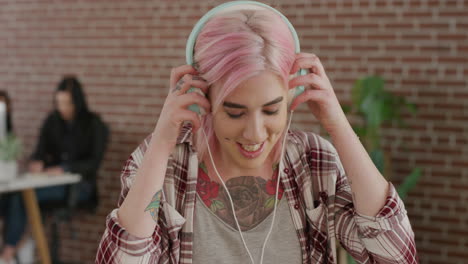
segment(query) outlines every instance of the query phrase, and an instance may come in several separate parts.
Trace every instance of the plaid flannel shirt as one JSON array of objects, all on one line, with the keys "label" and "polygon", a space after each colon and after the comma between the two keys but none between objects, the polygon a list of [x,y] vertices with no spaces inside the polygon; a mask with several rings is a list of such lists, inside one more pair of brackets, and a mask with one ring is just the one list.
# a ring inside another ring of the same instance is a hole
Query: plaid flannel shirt
[{"label": "plaid flannel shirt", "polygon": [[[298,131],[288,131],[286,150],[283,160],[284,166],[281,178],[284,190],[301,247],[303,263],[337,263],[336,245],[336,238],[358,263],[418,263],[413,232],[403,203],[391,183],[385,204],[376,217],[358,214],[354,208],[349,184],[336,151],[330,142],[313,133]],[[96,263],[178,263],[185,264],[192,263],[193,226],[198,166],[197,156],[192,146],[192,135],[190,126],[184,126],[178,139],[176,148],[169,160],[163,188],[163,196],[159,213],[159,220],[151,237],[137,237],[129,233],[119,223],[116,208],[107,217],[105,230],[97,252]],[[151,135],[130,155],[121,174],[122,188],[118,206],[122,204],[131,186],[144,154],[151,140]]]}]

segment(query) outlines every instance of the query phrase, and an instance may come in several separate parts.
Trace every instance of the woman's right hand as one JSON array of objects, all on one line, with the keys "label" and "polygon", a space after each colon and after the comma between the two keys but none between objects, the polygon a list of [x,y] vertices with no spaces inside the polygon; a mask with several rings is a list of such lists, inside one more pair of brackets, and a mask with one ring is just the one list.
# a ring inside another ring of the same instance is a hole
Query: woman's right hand
[{"label": "woman's right hand", "polygon": [[201,124],[198,114],[188,109],[188,106],[195,104],[204,109],[206,113],[210,112],[210,104],[207,98],[195,92],[186,93],[191,87],[200,88],[205,95],[208,91],[208,83],[198,75],[197,71],[191,65],[184,65],[172,69],[170,79],[170,90],[163,107],[153,134],[153,139],[157,140],[158,144],[164,144],[170,152],[175,147],[177,138],[180,132],[180,128],[184,121],[189,121],[192,123],[194,132],[198,130]]}]

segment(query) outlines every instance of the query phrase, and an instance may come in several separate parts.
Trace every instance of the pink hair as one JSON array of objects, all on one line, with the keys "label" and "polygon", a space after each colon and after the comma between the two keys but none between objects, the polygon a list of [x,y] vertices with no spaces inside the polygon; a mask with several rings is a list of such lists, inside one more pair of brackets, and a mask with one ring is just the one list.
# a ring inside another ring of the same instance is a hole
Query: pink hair
[{"label": "pink hair", "polygon": [[[287,89],[290,74],[289,73],[295,58],[294,40],[288,26],[279,15],[270,10],[241,10],[225,13],[214,17],[205,24],[196,41],[194,57],[197,69],[203,78],[211,85],[210,89],[223,89],[216,94],[216,98],[211,98],[213,113],[231,92],[244,81],[265,71],[269,71],[279,76]],[[212,124],[213,118],[212,112],[202,117],[202,127],[205,131],[211,150],[217,144]],[[202,131],[198,130],[196,134],[195,143],[200,161],[205,154],[207,148]],[[286,132],[285,130],[272,151],[274,162],[279,160],[282,142]]]}]

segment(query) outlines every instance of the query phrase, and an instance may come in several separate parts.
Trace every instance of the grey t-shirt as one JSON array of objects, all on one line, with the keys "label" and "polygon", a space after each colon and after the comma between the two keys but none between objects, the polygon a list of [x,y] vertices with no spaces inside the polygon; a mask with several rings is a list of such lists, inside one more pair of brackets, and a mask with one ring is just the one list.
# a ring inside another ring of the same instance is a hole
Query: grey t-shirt
[{"label": "grey t-shirt", "polygon": [[[238,231],[223,221],[208,208],[197,194],[197,199],[195,209],[195,213],[193,239],[193,264],[228,264],[251,263],[249,256],[243,244]],[[274,226],[269,239],[266,245],[263,260],[263,264],[278,263],[302,263],[302,254],[297,234],[292,220],[287,201],[284,196],[278,204]],[[243,232],[244,238],[249,249],[256,264],[260,263],[260,257],[263,244],[270,227],[273,216],[273,211],[268,217],[255,227],[247,231]]]}]

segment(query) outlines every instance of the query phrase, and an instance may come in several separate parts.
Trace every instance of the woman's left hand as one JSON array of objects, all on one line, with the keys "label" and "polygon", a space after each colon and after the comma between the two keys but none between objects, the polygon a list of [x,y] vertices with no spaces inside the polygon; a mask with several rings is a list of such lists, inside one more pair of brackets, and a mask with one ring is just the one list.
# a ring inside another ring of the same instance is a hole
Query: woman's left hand
[{"label": "woman's left hand", "polygon": [[315,54],[307,53],[298,53],[291,69],[291,74],[295,73],[300,69],[306,69],[310,72],[306,75],[296,77],[289,81],[289,88],[291,89],[301,85],[306,87],[304,92],[294,99],[291,105],[291,110],[293,110],[299,105],[305,101],[312,112],[325,129],[330,134],[344,124],[348,122],[339,102],[335,94],[332,86],[319,59]]}]

